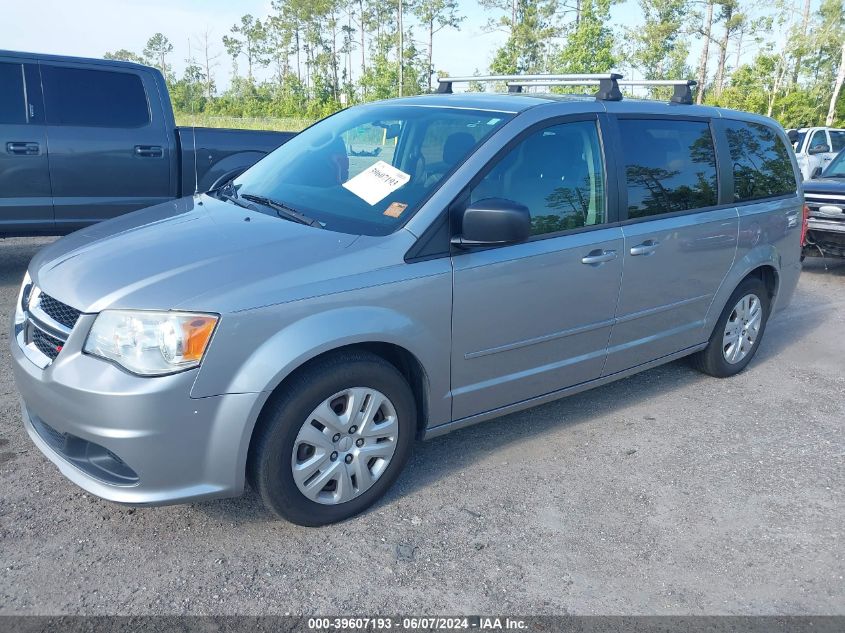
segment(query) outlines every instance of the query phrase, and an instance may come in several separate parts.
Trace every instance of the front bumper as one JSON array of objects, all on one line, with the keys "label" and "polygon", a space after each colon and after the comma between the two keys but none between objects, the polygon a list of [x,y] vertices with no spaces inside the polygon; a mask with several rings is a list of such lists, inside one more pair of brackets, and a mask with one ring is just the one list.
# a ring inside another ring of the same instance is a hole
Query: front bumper
[{"label": "front bumper", "polygon": [[24,426],[35,444],[66,477],[85,490],[106,500],[135,505],[154,505],[238,495],[243,491],[249,437],[261,403],[261,393],[234,394],[192,399],[190,393],[197,369],[165,377],[145,378],[134,376],[112,364],[81,353],[82,344],[94,317],[83,314],[56,360],[42,369],[27,357],[12,332],[11,350],[14,376],[21,395]]},{"label": "front bumper", "polygon": [[808,229],[805,246],[803,250],[804,254],[812,256],[822,254],[833,256],[845,257],[845,221],[828,219],[811,216],[808,220]]}]

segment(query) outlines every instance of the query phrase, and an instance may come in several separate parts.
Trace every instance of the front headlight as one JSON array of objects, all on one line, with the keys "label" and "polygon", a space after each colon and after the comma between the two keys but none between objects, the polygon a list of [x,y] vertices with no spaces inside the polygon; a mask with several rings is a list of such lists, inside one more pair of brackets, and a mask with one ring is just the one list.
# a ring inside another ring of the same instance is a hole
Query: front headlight
[{"label": "front headlight", "polygon": [[25,311],[28,307],[29,300],[32,288],[32,282],[28,270],[24,276],[20,289],[15,307],[15,313],[14,320],[15,326],[21,326],[25,321]]},{"label": "front headlight", "polygon": [[114,361],[132,373],[147,376],[168,374],[199,366],[219,317],[209,314],[174,312],[107,310],[97,316],[83,348],[86,353]]}]

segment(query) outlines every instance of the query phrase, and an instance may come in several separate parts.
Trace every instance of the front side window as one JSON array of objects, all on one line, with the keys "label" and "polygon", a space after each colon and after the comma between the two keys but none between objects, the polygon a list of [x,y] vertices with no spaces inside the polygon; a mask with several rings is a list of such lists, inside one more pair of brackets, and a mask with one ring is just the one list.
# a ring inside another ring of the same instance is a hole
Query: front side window
[{"label": "front side window", "polygon": [[821,148],[828,145],[828,141],[824,130],[817,130],[811,138],[809,145],[810,149]]},{"label": "front side window", "polygon": [[761,124],[739,121],[726,121],[726,131],[734,177],[734,200],[739,202],[778,196],[794,193],[798,188],[788,148],[772,128]]},{"label": "front side window", "polygon": [[706,122],[660,119],[623,119],[619,121],[625,163],[628,203],[628,217],[632,219],[709,207],[717,204],[717,176],[714,144],[709,126]]},{"label": "front side window", "polygon": [[302,132],[238,177],[233,183],[240,196],[259,196],[294,209],[317,221],[326,229],[355,234],[387,235],[405,222],[443,179],[491,134],[513,116],[509,113],[411,105],[374,104],[353,107],[327,118]]},{"label": "front side window", "polygon": [[26,103],[24,92],[23,65],[13,63],[0,63],[0,124],[23,124],[27,123]]},{"label": "front side window", "polygon": [[51,125],[123,128],[135,128],[147,125],[150,121],[148,99],[141,79],[137,74],[42,65],[41,69],[46,105],[47,123]]},{"label": "front side window", "polygon": [[528,136],[506,154],[471,191],[470,203],[491,198],[507,199],[527,206],[531,215],[532,235],[540,235],[600,224],[605,221],[605,206],[604,168],[596,121],[582,121],[561,124],[545,128]]}]

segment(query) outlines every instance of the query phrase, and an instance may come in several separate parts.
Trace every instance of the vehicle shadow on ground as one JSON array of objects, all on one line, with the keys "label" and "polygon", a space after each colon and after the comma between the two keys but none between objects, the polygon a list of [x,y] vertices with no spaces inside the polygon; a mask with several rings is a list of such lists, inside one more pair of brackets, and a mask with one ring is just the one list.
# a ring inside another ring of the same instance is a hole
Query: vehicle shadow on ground
[{"label": "vehicle shadow on ground", "polygon": [[29,263],[38,251],[56,239],[52,237],[45,237],[41,238],[28,238],[24,239],[8,238],[0,239],[0,286],[13,285],[19,285]]},{"label": "vehicle shadow on ground", "polygon": [[845,259],[828,257],[823,258],[819,257],[807,257],[802,264],[802,273],[814,277],[826,275],[837,277],[845,277]]}]

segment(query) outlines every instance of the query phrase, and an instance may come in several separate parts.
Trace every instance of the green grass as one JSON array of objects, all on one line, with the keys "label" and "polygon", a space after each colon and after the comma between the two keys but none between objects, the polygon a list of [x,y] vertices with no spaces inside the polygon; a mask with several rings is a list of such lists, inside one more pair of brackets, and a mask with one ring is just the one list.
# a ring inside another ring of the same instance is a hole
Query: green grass
[{"label": "green grass", "polygon": [[188,127],[192,126],[201,127],[224,128],[260,130],[285,131],[298,132],[314,122],[313,120],[304,118],[256,118],[225,116],[217,116],[202,114],[176,113],[176,125]]}]

